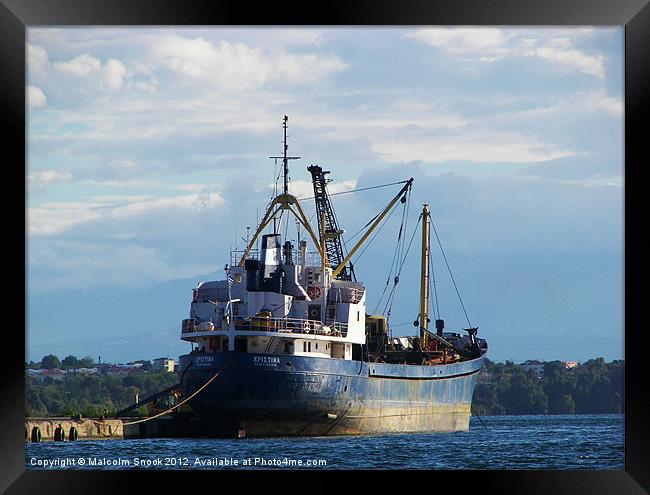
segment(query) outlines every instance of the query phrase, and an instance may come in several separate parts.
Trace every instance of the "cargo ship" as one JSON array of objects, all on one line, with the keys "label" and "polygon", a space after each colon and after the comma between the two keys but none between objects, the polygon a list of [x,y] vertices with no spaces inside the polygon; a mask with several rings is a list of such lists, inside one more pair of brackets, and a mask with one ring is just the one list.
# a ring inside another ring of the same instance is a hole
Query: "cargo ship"
[{"label": "cargo ship", "polygon": [[[421,233],[420,312],[414,324],[420,328],[416,336],[394,337],[390,325],[390,306],[388,300],[382,314],[368,314],[366,286],[356,278],[352,259],[400,204],[403,209],[402,221],[404,225],[413,179],[402,181],[402,188],[366,226],[361,238],[348,250],[327,190],[329,172],[316,165],[309,166],[315,197],[300,200],[289,192],[289,160],[300,158],[288,156],[286,115],[283,120],[284,150],[281,156],[271,158],[281,160],[282,190],[276,181],[276,192],[244,251],[232,251],[222,280],[201,282],[193,291],[189,317],[182,321],[180,339],[191,343],[191,353],[180,356],[181,392],[194,413],[211,424],[211,431],[221,436],[267,437],[378,434],[394,432],[447,432],[468,430],[473,390],[487,352],[487,342],[477,337],[478,328],[470,326],[461,333],[445,331],[443,320],[431,313],[431,274],[430,239],[431,217],[428,204],[424,204],[408,248],[417,233]],[[408,249],[401,224],[394,264],[393,298]],[[293,242],[280,234],[292,216],[298,227],[298,240]],[[313,228],[302,206],[306,200],[314,200],[317,223]],[[417,297],[417,290],[409,290],[408,297]],[[430,330],[430,316],[434,316],[434,330]]]}]

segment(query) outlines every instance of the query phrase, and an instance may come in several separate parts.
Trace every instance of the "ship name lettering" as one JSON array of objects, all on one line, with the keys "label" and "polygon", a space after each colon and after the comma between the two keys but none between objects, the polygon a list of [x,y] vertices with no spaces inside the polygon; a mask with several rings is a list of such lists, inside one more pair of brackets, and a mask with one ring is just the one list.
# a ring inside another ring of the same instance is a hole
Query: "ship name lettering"
[{"label": "ship name lettering", "polygon": [[253,356],[253,364],[257,366],[276,366],[281,363],[279,357],[263,356]]}]

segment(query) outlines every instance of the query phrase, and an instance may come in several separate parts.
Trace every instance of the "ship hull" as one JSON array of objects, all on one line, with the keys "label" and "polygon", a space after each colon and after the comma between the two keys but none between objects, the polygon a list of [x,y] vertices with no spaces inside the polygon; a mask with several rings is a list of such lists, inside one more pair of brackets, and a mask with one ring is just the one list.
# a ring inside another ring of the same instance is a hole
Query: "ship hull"
[{"label": "ship hull", "polygon": [[226,352],[180,356],[183,396],[189,397],[219,372],[214,380],[189,401],[189,405],[206,423],[205,436],[234,436],[243,434],[248,437],[350,435],[407,432],[444,432],[468,430],[472,395],[484,357],[455,364],[425,366],[376,363],[322,358]]}]

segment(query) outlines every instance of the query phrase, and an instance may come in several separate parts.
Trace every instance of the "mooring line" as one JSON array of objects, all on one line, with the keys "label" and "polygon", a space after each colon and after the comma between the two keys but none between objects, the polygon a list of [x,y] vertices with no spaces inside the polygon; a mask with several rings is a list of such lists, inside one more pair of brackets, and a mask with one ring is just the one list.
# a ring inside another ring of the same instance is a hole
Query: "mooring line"
[{"label": "mooring line", "polygon": [[489,429],[488,428],[485,424],[481,418],[478,414],[474,413],[474,414],[479,420],[485,429]]},{"label": "mooring line", "polygon": [[[174,409],[178,408],[190,400],[207,387],[211,382],[215,380],[220,373],[231,363],[229,361],[203,385],[198,389],[191,395],[179,403],[170,408],[166,410],[153,416],[130,422],[122,423],[122,426],[132,425],[145,422],[156,418],[168,413]],[[93,423],[103,425],[107,424],[105,423],[93,420]],[[103,436],[111,437],[115,432],[109,435],[105,435],[100,432]]]},{"label": "mooring line", "polygon": [[145,422],[151,420],[168,413],[174,409],[178,408],[190,400],[207,387],[211,382],[215,380],[220,373],[230,364],[230,360],[214,375],[202,386],[198,389],[191,395],[187,398],[182,401],[178,404],[172,407],[167,410],[153,416],[139,420],[125,423],[123,423],[123,426],[136,424]]}]

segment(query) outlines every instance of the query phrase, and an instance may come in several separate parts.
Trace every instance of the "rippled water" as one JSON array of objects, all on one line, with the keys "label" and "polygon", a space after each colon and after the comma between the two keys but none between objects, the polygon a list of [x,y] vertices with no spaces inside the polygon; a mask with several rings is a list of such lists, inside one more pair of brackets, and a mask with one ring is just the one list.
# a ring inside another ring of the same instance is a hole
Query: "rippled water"
[{"label": "rippled water", "polygon": [[620,415],[494,416],[482,418],[485,428],[478,418],[471,417],[470,431],[440,434],[396,434],[377,436],[253,439],[157,439],[27,443],[26,448],[26,464],[28,469],[44,469],[43,462],[63,463],[46,469],[298,469],[302,468],[335,469],[624,469],[624,417]]}]

